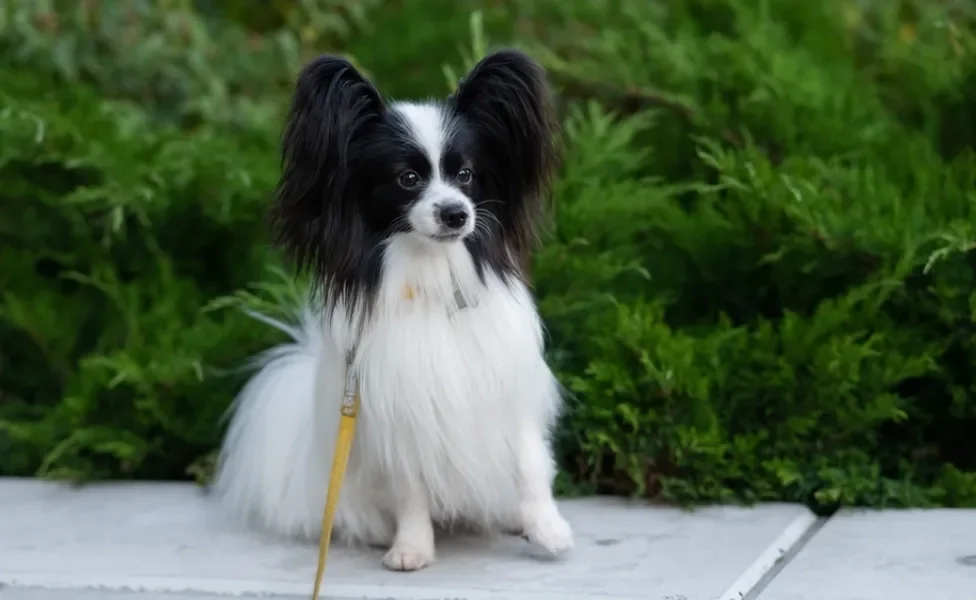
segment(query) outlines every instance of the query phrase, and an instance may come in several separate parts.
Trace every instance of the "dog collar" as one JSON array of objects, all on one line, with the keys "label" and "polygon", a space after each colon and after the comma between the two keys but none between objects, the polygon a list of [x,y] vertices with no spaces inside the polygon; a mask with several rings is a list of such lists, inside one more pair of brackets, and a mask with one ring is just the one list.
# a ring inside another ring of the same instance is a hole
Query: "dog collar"
[{"label": "dog collar", "polygon": [[[454,292],[454,297],[457,310],[461,310],[469,307],[470,305],[461,292],[459,288],[455,285]],[[415,299],[418,293],[415,287],[409,284],[404,285],[402,295],[404,300],[411,301]]]}]

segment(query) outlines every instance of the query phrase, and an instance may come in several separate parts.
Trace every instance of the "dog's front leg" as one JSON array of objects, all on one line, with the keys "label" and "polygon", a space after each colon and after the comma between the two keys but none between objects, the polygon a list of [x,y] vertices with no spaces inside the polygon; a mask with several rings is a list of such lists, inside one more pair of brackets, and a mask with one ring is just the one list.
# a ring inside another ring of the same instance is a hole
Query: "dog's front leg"
[{"label": "dog's front leg", "polygon": [[416,571],[429,565],[434,561],[435,553],[434,531],[427,494],[418,485],[408,485],[397,499],[396,521],[396,532],[393,545],[383,558],[383,563],[387,568],[397,571]]},{"label": "dog's front leg", "polygon": [[573,533],[571,527],[561,514],[552,495],[552,484],[555,472],[554,462],[547,441],[539,430],[526,427],[521,431],[518,457],[517,455],[520,498],[520,512],[523,536],[529,541],[542,547],[552,554],[559,554],[569,550],[574,546]]}]

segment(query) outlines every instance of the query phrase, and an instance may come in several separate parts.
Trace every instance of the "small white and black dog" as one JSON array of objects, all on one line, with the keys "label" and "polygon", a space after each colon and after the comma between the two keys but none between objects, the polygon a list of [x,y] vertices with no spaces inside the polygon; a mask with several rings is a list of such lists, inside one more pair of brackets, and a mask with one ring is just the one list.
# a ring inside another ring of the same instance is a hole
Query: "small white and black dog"
[{"label": "small white and black dog", "polygon": [[334,525],[340,540],[390,547],[382,562],[393,570],[413,571],[435,560],[434,528],[462,525],[484,531],[517,532],[554,555],[573,547],[573,532],[553,499],[554,462],[549,436],[562,403],[560,388],[544,358],[543,328],[525,274],[539,219],[544,216],[557,157],[549,86],[543,68],[520,51],[502,50],[481,59],[445,101],[389,102],[345,59],[325,55],[308,64],[299,76],[283,138],[283,172],[271,214],[278,243],[294,261],[314,275],[313,303],[296,327],[274,322],[295,340],[265,353],[260,370],[237,397],[213,486],[224,510],[278,536],[318,537],[349,360],[359,376],[363,408]]}]

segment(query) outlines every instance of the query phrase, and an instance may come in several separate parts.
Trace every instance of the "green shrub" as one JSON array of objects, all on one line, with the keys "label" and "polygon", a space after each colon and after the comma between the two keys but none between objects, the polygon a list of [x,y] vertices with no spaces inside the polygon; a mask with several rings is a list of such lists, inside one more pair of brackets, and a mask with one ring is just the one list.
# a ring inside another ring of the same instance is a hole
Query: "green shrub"
[{"label": "green shrub", "polygon": [[838,505],[976,505],[976,80],[976,17],[965,3],[766,0],[512,0],[468,3],[311,0],[265,4],[258,14],[248,1],[65,3],[62,7],[17,0],[0,12],[0,313],[0,474],[70,477],[203,478],[221,433],[219,419],[245,375],[246,357],[279,338],[234,307],[296,296],[302,289],[268,245],[263,216],[277,175],[280,119],[295,72],[315,50],[344,51],[396,97],[439,94],[495,42],[520,44],[545,63],[559,92],[566,157],[557,186],[557,218],[534,262],[533,277],[550,336],[551,361],[572,396],[558,439],[562,492],[633,494],[679,502],[789,500],[827,510]]}]

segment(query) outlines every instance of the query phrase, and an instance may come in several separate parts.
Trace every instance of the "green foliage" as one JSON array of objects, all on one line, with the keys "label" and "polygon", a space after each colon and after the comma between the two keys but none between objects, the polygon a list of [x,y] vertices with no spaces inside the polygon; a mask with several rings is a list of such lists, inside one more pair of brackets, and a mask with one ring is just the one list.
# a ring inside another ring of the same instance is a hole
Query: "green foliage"
[{"label": "green foliage", "polygon": [[247,358],[278,337],[236,308],[294,301],[304,289],[268,246],[263,216],[278,172],[277,142],[290,85],[299,66],[316,51],[345,52],[395,97],[446,93],[464,70],[498,43],[521,45],[545,63],[559,92],[565,159],[557,186],[557,214],[532,271],[550,338],[550,360],[570,394],[570,408],[558,433],[562,492],[632,494],[677,502],[789,500],[828,510],[839,505],[976,505],[976,16],[966,2],[907,0],[892,2],[768,0],[485,0],[481,2],[299,1],[35,2],[15,0],[0,11],[0,393],[0,474],[64,477],[206,478],[224,411],[246,374]]}]

